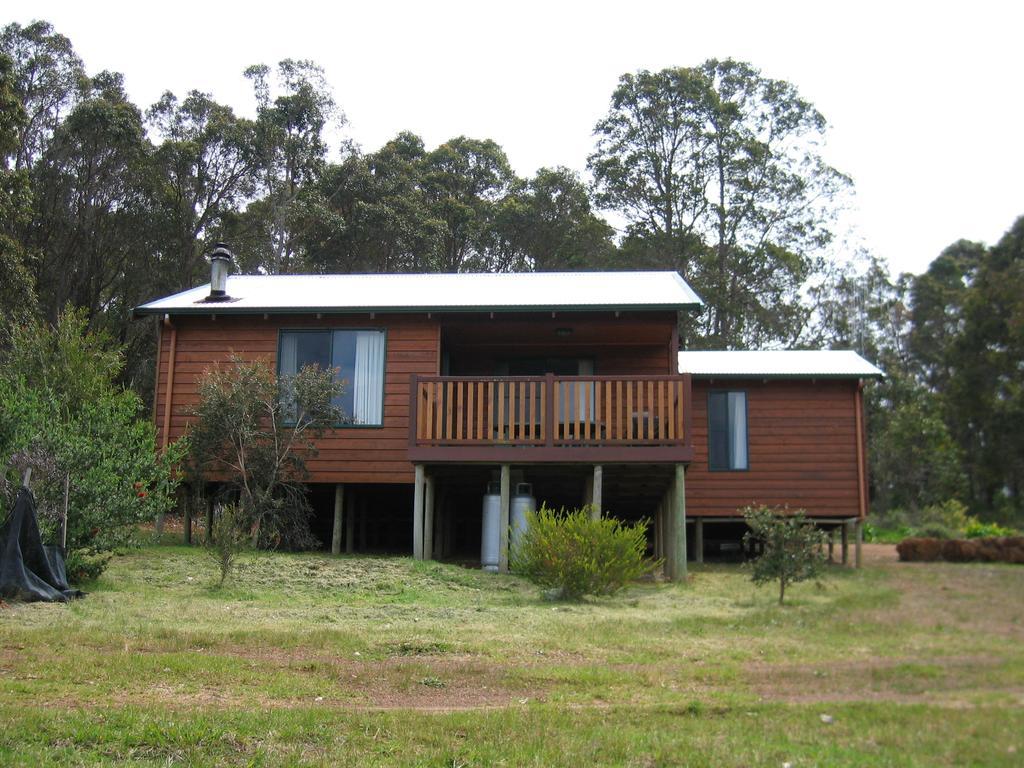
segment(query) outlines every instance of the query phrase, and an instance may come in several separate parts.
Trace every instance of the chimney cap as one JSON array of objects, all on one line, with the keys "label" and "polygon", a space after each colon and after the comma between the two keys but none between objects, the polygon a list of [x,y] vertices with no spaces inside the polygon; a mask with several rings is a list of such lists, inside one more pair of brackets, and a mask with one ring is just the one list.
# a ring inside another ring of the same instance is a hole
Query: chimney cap
[{"label": "chimney cap", "polygon": [[206,301],[229,301],[227,294],[227,280],[233,261],[233,255],[226,245],[218,242],[208,256],[211,267],[210,293]]},{"label": "chimney cap", "polygon": [[212,250],[208,255],[208,257],[211,261],[216,259],[221,260],[233,261],[234,255],[225,243],[215,243]]}]

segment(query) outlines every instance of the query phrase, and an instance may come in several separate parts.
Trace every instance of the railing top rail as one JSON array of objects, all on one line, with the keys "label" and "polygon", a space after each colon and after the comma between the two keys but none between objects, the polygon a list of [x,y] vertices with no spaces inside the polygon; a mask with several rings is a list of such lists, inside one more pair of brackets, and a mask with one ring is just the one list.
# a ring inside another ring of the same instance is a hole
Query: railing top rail
[{"label": "railing top rail", "polygon": [[[685,378],[685,374],[633,374],[629,375],[553,375],[554,381],[586,382],[647,381],[681,381]],[[439,382],[443,383],[452,382],[533,382],[542,383],[546,380],[547,376],[450,376],[424,375],[417,375],[418,382]]]}]

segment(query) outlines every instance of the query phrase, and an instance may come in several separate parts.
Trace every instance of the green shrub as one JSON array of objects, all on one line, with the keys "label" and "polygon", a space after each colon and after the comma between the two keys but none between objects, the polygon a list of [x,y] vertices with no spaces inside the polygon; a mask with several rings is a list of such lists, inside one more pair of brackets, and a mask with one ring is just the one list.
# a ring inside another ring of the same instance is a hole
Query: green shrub
[{"label": "green shrub", "polygon": [[67,555],[65,566],[67,577],[70,583],[77,584],[97,579],[106,568],[112,556],[111,552],[104,552],[96,554],[91,554],[82,549],[69,549]]},{"label": "green shrub", "polygon": [[923,508],[917,516],[917,527],[919,535],[926,535],[922,533],[925,528],[935,526],[948,529],[953,535],[947,538],[956,538],[963,535],[969,522],[969,518],[966,506],[956,499],[950,499],[944,502],[930,505]]},{"label": "green shrub", "polygon": [[942,524],[932,522],[922,525],[914,530],[915,537],[930,538],[944,540],[951,540],[960,538],[960,533]]},{"label": "green shrub", "polygon": [[139,524],[171,509],[178,480],[172,469],[183,456],[183,444],[172,444],[162,454],[157,450],[155,429],[149,419],[140,416],[144,410],[137,396],[116,383],[121,367],[121,349],[106,335],[90,332],[83,313],[70,310],[61,315],[55,327],[37,323],[16,327],[0,362],[0,489],[9,505],[21,470],[32,466],[31,488],[38,502],[40,528],[45,541],[54,543],[68,492],[67,569],[70,582],[94,578],[102,572],[112,552],[137,543]]},{"label": "green shrub", "polygon": [[511,568],[542,588],[557,590],[562,599],[579,599],[586,595],[604,595],[611,594],[659,566],[660,562],[646,558],[647,541],[645,520],[629,526],[611,518],[592,519],[588,508],[568,512],[564,509],[558,512],[542,505],[541,509],[527,514],[527,528],[511,555]]},{"label": "green shrub", "polygon": [[752,580],[757,584],[773,581],[779,581],[779,604],[783,604],[786,587],[790,584],[818,578],[825,564],[824,547],[827,539],[826,534],[806,519],[804,510],[793,511],[760,505],[740,509],[750,530],[743,538],[747,545],[758,543],[763,546],[763,553],[751,562]]},{"label": "green shrub", "polygon": [[891,527],[879,524],[866,523],[864,527],[864,540],[869,543],[881,543],[894,544],[899,542],[913,534],[912,530],[907,526],[903,525],[896,527]]},{"label": "green shrub", "polygon": [[964,531],[965,534],[968,539],[992,537],[1009,537],[1018,535],[1017,531],[1013,529],[999,525],[998,523],[981,521],[974,517],[970,517]]}]

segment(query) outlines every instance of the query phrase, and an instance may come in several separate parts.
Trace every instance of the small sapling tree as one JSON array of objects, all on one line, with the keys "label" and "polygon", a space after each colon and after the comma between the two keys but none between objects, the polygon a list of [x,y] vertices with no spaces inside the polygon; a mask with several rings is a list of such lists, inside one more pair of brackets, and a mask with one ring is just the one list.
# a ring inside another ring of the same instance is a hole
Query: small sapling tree
[{"label": "small sapling tree", "polygon": [[244,525],[245,519],[239,507],[233,504],[218,506],[214,513],[211,533],[206,542],[207,550],[219,569],[219,580],[218,587],[222,587],[233,570],[238,554],[245,548],[248,538]]},{"label": "small sapling tree", "polygon": [[764,506],[750,506],[740,510],[750,530],[744,536],[744,544],[761,546],[763,552],[751,562],[753,581],[757,584],[779,581],[779,605],[783,604],[786,588],[791,584],[818,578],[823,571],[825,560],[823,548],[826,542],[826,534],[807,521],[804,510],[790,511],[786,509]]},{"label": "small sapling tree", "polygon": [[305,458],[316,454],[314,439],[344,418],[334,403],[343,390],[333,371],[306,365],[294,376],[279,379],[265,360],[246,361],[234,356],[227,366],[217,366],[205,373],[199,383],[199,404],[190,412],[196,419],[190,432],[192,472],[201,477],[208,473],[222,477],[238,499],[237,523],[250,533],[254,546],[308,547],[315,543],[308,527],[309,508],[303,480],[307,477]]}]

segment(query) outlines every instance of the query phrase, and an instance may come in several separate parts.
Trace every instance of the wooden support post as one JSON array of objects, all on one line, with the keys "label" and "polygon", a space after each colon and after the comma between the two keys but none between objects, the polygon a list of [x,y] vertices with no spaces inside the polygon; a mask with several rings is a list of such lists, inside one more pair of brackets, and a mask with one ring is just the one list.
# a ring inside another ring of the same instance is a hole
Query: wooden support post
[{"label": "wooden support post", "polygon": [[828,538],[828,562],[833,564],[834,560],[835,529],[834,528],[829,531]]},{"label": "wooden support post", "polygon": [[595,464],[593,468],[593,473],[591,481],[591,515],[593,519],[597,520],[601,518],[602,514],[603,474],[603,465]]},{"label": "wooden support post", "polygon": [[704,543],[703,518],[695,518],[695,558],[696,562],[702,564],[704,561]]},{"label": "wooden support post", "polygon": [[507,573],[509,565],[509,535],[510,513],[510,465],[505,464],[501,466],[500,483],[500,506],[499,529],[499,558],[498,569],[500,573]]},{"label": "wooden support post", "polygon": [[350,491],[347,495],[346,500],[345,523],[345,550],[346,554],[354,554],[355,516],[357,506],[354,494]]},{"label": "wooden support post", "polygon": [[859,570],[862,566],[862,554],[863,532],[863,520],[858,519],[854,525],[855,533],[855,567]]},{"label": "wooden support post", "polygon": [[423,464],[416,464],[415,469],[414,501],[413,520],[413,557],[417,560],[423,560],[424,507],[425,483],[425,470]]},{"label": "wooden support post", "polygon": [[848,565],[849,561],[849,523],[843,522],[841,529],[841,561],[843,565]]},{"label": "wooden support post", "polygon": [[687,575],[686,505],[685,498],[685,464],[675,464],[675,479],[673,493],[673,506],[672,513],[674,530],[673,575],[673,581],[686,581]]},{"label": "wooden support post", "polygon": [[340,483],[335,484],[333,528],[332,533],[331,551],[333,555],[339,555],[341,552],[342,530],[344,503],[344,485]]},{"label": "wooden support post", "polygon": [[424,523],[424,539],[423,548],[424,559],[429,560],[434,559],[434,549],[435,491],[434,478],[429,475],[425,478]]}]

